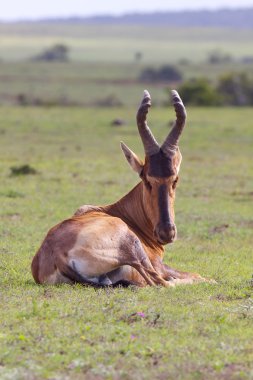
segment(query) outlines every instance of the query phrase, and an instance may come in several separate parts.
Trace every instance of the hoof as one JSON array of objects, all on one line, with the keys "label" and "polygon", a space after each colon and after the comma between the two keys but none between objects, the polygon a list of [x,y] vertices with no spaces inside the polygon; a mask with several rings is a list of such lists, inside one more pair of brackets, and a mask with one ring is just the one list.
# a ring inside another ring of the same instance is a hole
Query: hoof
[{"label": "hoof", "polygon": [[196,273],[196,275],[194,272],[193,276],[193,280],[196,282],[206,282],[212,284],[217,284],[217,282],[215,280],[203,277],[200,275]]},{"label": "hoof", "polygon": [[179,278],[170,280],[172,281],[168,281],[171,285],[169,286],[185,285],[202,283],[204,282],[212,284],[217,284],[217,282],[215,280],[211,279],[207,279],[199,275],[190,278],[178,279]]},{"label": "hoof", "polygon": [[196,283],[202,282],[206,282],[212,284],[217,284],[217,282],[215,280],[206,278],[196,273],[196,274],[194,273],[192,277],[193,281],[194,282],[198,282]]}]

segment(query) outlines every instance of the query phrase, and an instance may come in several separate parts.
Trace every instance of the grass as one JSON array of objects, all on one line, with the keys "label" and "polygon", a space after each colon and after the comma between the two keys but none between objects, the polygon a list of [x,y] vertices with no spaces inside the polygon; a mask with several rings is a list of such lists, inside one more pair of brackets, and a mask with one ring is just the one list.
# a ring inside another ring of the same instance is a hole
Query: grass
[{"label": "grass", "polygon": [[203,61],[211,51],[218,49],[231,55],[237,59],[250,54],[253,30],[235,30],[227,28],[173,28],[164,26],[158,27],[153,27],[142,25],[87,25],[79,23],[53,23],[39,22],[37,23],[22,23],[0,24],[1,58],[9,60],[15,60],[26,59],[40,52],[45,48],[59,42],[67,44],[71,49],[71,56],[73,60],[104,63],[108,62],[129,63],[133,62],[135,53],[141,51],[146,63],[157,63],[176,62],[183,58],[189,58],[195,62]]},{"label": "grass", "polygon": [[[103,63],[97,62],[93,64],[89,63],[72,61],[65,63],[12,62],[0,62],[0,104],[5,105],[29,104],[31,105],[39,103],[50,106],[60,105],[64,106],[69,105],[75,106],[79,105],[92,106],[96,106],[103,102],[109,106],[114,106],[110,99],[115,99],[118,103],[128,107],[136,105],[139,100],[138,96],[147,86],[153,95],[155,103],[161,105],[168,101],[168,92],[164,89],[168,87],[168,83],[142,83],[139,79],[141,71],[149,65],[146,63],[119,63],[115,62],[109,63]],[[208,64],[204,62],[187,64],[177,64],[178,69],[183,73],[184,80],[195,77],[208,77],[213,83],[217,83],[217,78],[225,73],[234,72],[244,72],[253,78],[253,70],[251,65],[234,62],[226,64]],[[169,85],[175,87],[179,84],[175,83]]]},{"label": "grass", "polygon": [[[244,72],[253,77],[252,65],[243,62],[244,57],[250,57],[253,34],[253,30],[236,30],[213,28],[186,28],[152,27],[132,25],[92,25],[64,23],[32,23],[0,23],[0,105],[7,105],[28,104],[32,105],[63,106],[70,105],[99,106],[103,103],[109,106],[113,105],[112,99],[124,106],[135,106],[138,99],[135,95],[140,93],[147,85],[156,100],[156,104],[161,105],[168,100],[165,90],[169,83],[148,84],[140,82],[139,77],[142,70],[148,67],[156,67],[166,64],[176,65],[183,75],[183,80],[199,77],[206,77],[215,84],[219,76],[231,72]],[[56,43],[66,44],[70,50],[70,61],[66,63],[47,63],[35,62],[30,59]],[[231,61],[214,64],[208,63],[208,56],[215,51],[231,56]],[[136,52],[141,53],[141,60],[136,62]],[[169,85],[174,87],[179,84],[175,83]]]},{"label": "grass", "polygon": [[[120,151],[118,141],[122,140],[143,157],[141,144],[134,121],[135,109],[130,107],[115,110],[82,108],[15,108],[1,107],[0,112],[0,232],[1,238],[0,291],[0,379],[7,379],[160,379],[253,379],[252,323],[253,317],[252,288],[253,235],[252,202],[253,198],[252,175],[252,124],[253,112],[251,108],[236,109],[188,108],[189,120],[180,144],[183,160],[176,204],[176,218],[179,235],[178,241],[167,248],[165,261],[176,268],[197,272],[217,280],[218,285],[204,284],[166,289],[161,288],[97,290],[80,286],[39,286],[34,283],[30,270],[30,262],[50,226],[71,215],[82,203],[103,204],[113,202],[129,190],[138,180],[129,168]],[[168,131],[167,122],[174,117],[173,110],[153,107],[149,120],[158,141],[162,141]],[[27,165],[37,171],[34,175],[11,176],[11,168]],[[121,127],[111,127],[110,122],[116,117],[121,117],[128,123]]]}]

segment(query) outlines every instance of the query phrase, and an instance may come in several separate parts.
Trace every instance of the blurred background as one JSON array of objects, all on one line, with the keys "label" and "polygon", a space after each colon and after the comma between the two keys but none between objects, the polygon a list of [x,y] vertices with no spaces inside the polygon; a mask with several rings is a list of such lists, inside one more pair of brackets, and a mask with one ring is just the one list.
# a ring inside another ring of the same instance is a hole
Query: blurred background
[{"label": "blurred background", "polygon": [[181,0],[174,3],[163,0],[154,2],[125,0],[119,2],[115,0],[85,2],[77,0],[71,1],[53,1],[46,0],[39,4],[28,0],[20,2],[12,0],[1,5],[0,26],[0,105],[39,106],[44,107],[57,106],[121,107],[135,105],[143,89],[147,87],[153,95],[154,105],[164,106],[168,103],[168,89],[173,87],[179,90],[186,104],[205,106],[244,106],[253,104],[253,1],[191,1]]}]

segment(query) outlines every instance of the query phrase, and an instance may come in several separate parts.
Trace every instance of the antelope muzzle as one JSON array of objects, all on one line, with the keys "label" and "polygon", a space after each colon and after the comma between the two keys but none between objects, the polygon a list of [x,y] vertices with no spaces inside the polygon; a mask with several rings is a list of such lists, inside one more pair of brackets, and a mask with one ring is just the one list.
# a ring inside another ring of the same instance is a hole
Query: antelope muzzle
[{"label": "antelope muzzle", "polygon": [[176,226],[175,224],[171,224],[170,221],[166,221],[168,222],[158,223],[157,226],[155,228],[154,232],[154,236],[155,236],[158,242],[164,245],[170,243],[171,243],[176,239],[177,235],[177,231]]}]

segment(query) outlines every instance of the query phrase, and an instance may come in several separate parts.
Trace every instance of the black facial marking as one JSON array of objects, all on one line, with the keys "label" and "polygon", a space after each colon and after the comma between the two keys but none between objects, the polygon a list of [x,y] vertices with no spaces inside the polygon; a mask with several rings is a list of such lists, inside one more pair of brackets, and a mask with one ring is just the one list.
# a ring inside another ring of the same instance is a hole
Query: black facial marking
[{"label": "black facial marking", "polygon": [[161,184],[158,190],[158,203],[160,219],[160,222],[163,224],[167,222],[170,222],[169,208],[168,195],[168,190],[166,185],[165,184]]},{"label": "black facial marking", "polygon": [[159,178],[169,177],[176,174],[174,169],[173,168],[172,160],[169,156],[168,158],[161,150],[159,152],[149,157],[149,166],[148,175],[154,177],[161,177]]}]

